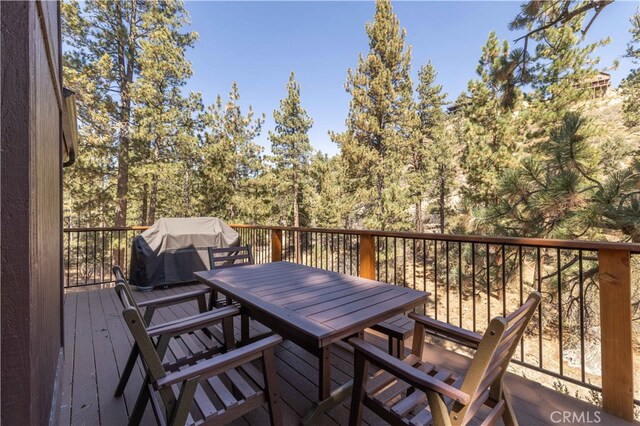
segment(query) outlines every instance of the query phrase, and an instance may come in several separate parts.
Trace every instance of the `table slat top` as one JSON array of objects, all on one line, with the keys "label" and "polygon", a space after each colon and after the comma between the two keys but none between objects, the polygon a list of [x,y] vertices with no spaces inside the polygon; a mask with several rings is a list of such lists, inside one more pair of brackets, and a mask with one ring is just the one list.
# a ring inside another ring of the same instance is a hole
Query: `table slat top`
[{"label": "table slat top", "polygon": [[194,274],[198,280],[229,296],[250,308],[262,311],[322,344],[326,341],[344,337],[345,333],[356,332],[422,304],[426,303],[429,293],[317,268],[288,262],[275,262],[271,263],[199,272]]}]

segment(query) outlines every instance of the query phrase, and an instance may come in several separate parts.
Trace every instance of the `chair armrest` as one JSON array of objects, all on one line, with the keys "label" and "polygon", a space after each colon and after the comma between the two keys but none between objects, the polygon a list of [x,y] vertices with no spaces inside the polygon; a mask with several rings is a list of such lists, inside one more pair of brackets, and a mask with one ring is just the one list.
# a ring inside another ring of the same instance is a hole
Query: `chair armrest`
[{"label": "chair armrest", "polygon": [[263,356],[263,352],[278,345],[282,342],[282,338],[278,335],[273,335],[250,344],[214,357],[168,375],[154,383],[154,388],[158,390],[167,387],[195,378],[205,378],[215,376],[234,368],[260,358]]},{"label": "chair armrest", "polygon": [[161,324],[147,328],[147,331],[150,337],[162,335],[178,335],[201,329],[219,322],[225,318],[235,316],[239,314],[239,310],[233,306],[226,307],[214,310]]},{"label": "chair armrest", "polygon": [[402,380],[407,382],[425,392],[433,391],[449,397],[463,404],[468,404],[470,400],[470,396],[462,391],[415,368],[381,350],[373,345],[358,338],[352,338],[348,341],[357,351],[362,353],[366,359],[381,368],[391,373]]},{"label": "chair armrest", "polygon": [[452,338],[461,344],[476,349],[482,339],[482,335],[468,330],[421,315],[414,313],[410,313],[408,316],[415,321],[424,325],[427,333],[436,335],[448,338]]},{"label": "chair armrest", "polygon": [[140,308],[151,306],[157,307],[168,306],[185,302],[191,300],[196,299],[201,296],[209,294],[211,290],[207,288],[203,288],[203,289],[186,292],[179,294],[162,297],[150,300],[147,300],[137,303]]}]

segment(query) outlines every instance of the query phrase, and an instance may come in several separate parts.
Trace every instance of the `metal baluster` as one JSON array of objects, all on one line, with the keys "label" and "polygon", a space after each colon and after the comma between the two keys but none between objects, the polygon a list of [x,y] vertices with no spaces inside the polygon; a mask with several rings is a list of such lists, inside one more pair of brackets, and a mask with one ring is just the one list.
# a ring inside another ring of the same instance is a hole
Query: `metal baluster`
[{"label": "metal baluster", "polygon": [[558,248],[556,252],[557,260],[557,273],[558,309],[559,331],[559,338],[558,342],[559,348],[559,371],[562,376],[563,372],[563,326],[562,303],[562,287],[561,264],[561,252]]},{"label": "metal baluster", "polygon": [[462,327],[462,291],[463,293],[462,284],[462,243],[458,241],[458,282],[459,286],[458,290],[459,296],[459,309],[458,313],[459,317],[459,327]]},{"label": "metal baluster", "polygon": [[471,256],[472,260],[472,309],[473,331],[475,332],[477,331],[476,310],[476,259],[475,261],[476,256],[475,243],[470,243],[472,244],[471,248],[472,252]]},{"label": "metal baluster", "polygon": [[445,241],[445,259],[446,264],[445,268],[446,296],[446,322],[450,324],[450,273],[449,275],[450,269],[450,248],[449,241]]},{"label": "metal baluster", "polygon": [[438,241],[434,240],[434,302],[435,300],[434,306],[435,316],[436,321],[438,318],[438,284],[437,286],[438,278],[438,261],[437,242]]},{"label": "metal baluster", "polygon": [[579,316],[580,320],[580,342],[581,364],[581,380],[585,383],[585,340],[584,317],[584,287],[583,264],[583,251],[579,250],[579,293],[579,305],[580,311]]}]

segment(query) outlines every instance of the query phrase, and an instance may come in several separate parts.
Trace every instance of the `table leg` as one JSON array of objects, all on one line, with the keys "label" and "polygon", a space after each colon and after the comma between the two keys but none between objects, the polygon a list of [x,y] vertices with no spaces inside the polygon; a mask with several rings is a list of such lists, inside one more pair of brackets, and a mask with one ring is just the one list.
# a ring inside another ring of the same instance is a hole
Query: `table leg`
[{"label": "table leg", "polygon": [[319,396],[318,400],[321,401],[325,400],[329,398],[331,393],[331,366],[330,362],[331,356],[331,349],[330,345],[325,347],[321,348],[319,356]]},{"label": "table leg", "polygon": [[[316,352],[319,360],[319,402],[315,403],[313,409],[301,420],[301,424],[306,426],[311,425],[322,425],[324,420],[324,414],[329,410],[351,396],[353,385],[353,380],[349,380],[331,392],[330,362],[331,354],[331,345],[321,349]],[[362,331],[351,336],[364,337],[364,332]],[[346,343],[338,342],[339,345],[346,345]]]}]

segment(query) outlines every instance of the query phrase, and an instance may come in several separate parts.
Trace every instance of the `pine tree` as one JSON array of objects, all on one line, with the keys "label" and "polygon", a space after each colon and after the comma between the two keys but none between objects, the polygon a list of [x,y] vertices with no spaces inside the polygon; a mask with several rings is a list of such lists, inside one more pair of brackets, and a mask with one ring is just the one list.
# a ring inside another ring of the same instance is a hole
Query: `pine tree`
[{"label": "pine tree", "polygon": [[411,47],[405,48],[405,31],[400,29],[399,22],[393,11],[389,0],[377,0],[374,21],[366,24],[366,31],[369,37],[369,51],[366,56],[360,55],[356,71],[349,69],[345,88],[352,98],[348,117],[346,121],[347,130],[341,134],[331,133],[332,140],[338,144],[349,175],[347,180],[353,208],[365,227],[384,229],[407,227],[409,200],[404,177],[408,142],[412,136],[415,123],[410,75]]},{"label": "pine tree", "polygon": [[264,119],[264,115],[254,119],[254,111],[250,106],[246,115],[243,114],[239,105],[240,96],[237,84],[233,82],[228,102],[224,103],[219,95],[214,105],[209,106],[201,118],[204,128],[202,135],[201,148],[202,159],[198,167],[198,211],[204,215],[216,215],[230,222],[253,222],[257,219],[256,210],[260,211],[260,204],[264,196],[264,189],[261,184],[264,173],[262,148],[253,141],[260,133]]},{"label": "pine tree", "polygon": [[522,94],[516,85],[510,80],[502,79],[511,65],[511,55],[508,43],[499,41],[493,31],[482,50],[482,54],[476,70],[479,78],[468,83],[468,97],[462,96],[456,103],[462,107],[462,113],[466,119],[464,134],[466,145],[463,155],[462,164],[466,180],[463,190],[465,202],[475,207],[486,206],[495,203],[498,184],[501,173],[515,165],[517,148],[522,141],[525,117],[519,112],[522,100]]},{"label": "pine tree", "polygon": [[[132,166],[130,171],[136,178],[137,188],[129,188],[135,190],[133,200],[142,200],[140,216],[142,224],[153,224],[157,216],[177,214],[182,204],[174,200],[161,200],[162,196],[179,194],[184,190],[177,175],[189,171],[182,165],[186,158],[181,158],[180,154],[192,149],[197,142],[193,115],[200,106],[197,101],[198,95],[184,97],[180,91],[192,73],[190,63],[186,60],[185,52],[188,47],[192,47],[196,37],[194,33],[180,34],[174,28],[188,23],[184,17],[180,20],[174,19],[176,4],[162,2],[158,4],[158,10],[150,15],[148,19],[152,22],[147,38],[140,42],[141,50],[139,54],[140,74],[134,85],[133,95],[137,101],[137,107],[134,111],[135,130],[133,139]],[[167,44],[166,39],[173,39],[173,44]]]},{"label": "pine tree", "polygon": [[[519,115],[526,115],[528,120],[526,138],[522,146],[526,148],[526,154],[519,167],[511,167],[500,176],[500,197],[494,206],[487,205],[489,210],[506,212],[509,206],[514,208],[511,215],[518,219],[498,226],[499,232],[523,235],[550,236],[575,238],[588,231],[582,216],[595,187],[601,187],[603,169],[593,150],[601,144],[594,139],[604,130],[595,123],[588,125],[583,113],[591,105],[587,102],[592,96],[588,83],[594,74],[598,58],[593,56],[595,49],[608,41],[604,39],[587,45],[581,36],[583,25],[584,14],[576,14],[567,20],[547,27],[530,35],[537,42],[535,53],[529,60],[529,80],[532,90],[527,96],[527,105]],[[560,3],[551,3],[537,15],[520,16],[519,26],[542,27],[561,13]],[[523,197],[518,206],[529,204],[529,208],[521,209],[506,201],[511,198],[509,194]],[[517,191],[526,191],[526,197]],[[568,7],[579,7],[568,3]]]},{"label": "pine tree", "polygon": [[[116,226],[125,226],[128,222],[127,212],[130,181],[132,138],[135,132],[134,118],[139,99],[135,89],[141,74],[149,73],[139,59],[146,49],[161,49],[165,57],[175,59],[184,55],[184,48],[192,44],[194,34],[180,32],[188,22],[183,3],[178,1],[96,1],[80,3],[72,0],[62,4],[63,31],[65,43],[69,48],[65,54],[63,70],[66,84],[78,94],[81,142],[83,151],[92,151],[91,157],[80,160],[80,167],[70,172],[66,181],[68,193],[82,198],[71,202],[77,206],[91,207],[98,198],[106,207],[115,199],[114,213],[101,212],[97,213],[105,220],[113,215]],[[165,68],[155,67],[158,74],[153,78],[160,80]],[[85,187],[84,193],[75,193],[70,188]]]},{"label": "pine tree", "polygon": [[640,197],[636,190],[640,184],[640,161],[627,157],[626,166],[610,169],[610,158],[605,155],[598,139],[600,131],[593,121],[576,112],[570,112],[565,115],[561,125],[553,129],[548,140],[541,147],[538,153],[528,153],[519,167],[506,172],[500,186],[499,203],[487,210],[484,218],[497,225],[498,232],[502,235],[529,236],[552,238],[577,239],[582,238],[599,239],[608,231],[616,231],[628,236],[634,242],[640,241]]},{"label": "pine tree", "polygon": [[[603,39],[587,44],[583,36],[585,13],[572,13],[581,7],[580,2],[563,1],[550,3],[536,15],[523,15],[514,28],[537,27],[544,28],[530,36],[537,42],[534,53],[528,60],[530,64],[528,82],[533,90],[527,97],[532,121],[531,130],[528,136],[532,143],[536,137],[541,142],[548,139],[550,130],[561,125],[568,112],[584,112],[592,95],[588,82],[595,76],[599,58],[593,55],[596,49],[608,43],[610,39]],[[568,18],[546,28],[544,26],[556,21],[557,16],[567,15]]]},{"label": "pine tree", "polygon": [[[636,68],[631,70],[630,74],[624,79],[621,85],[621,90],[623,97],[623,114],[624,124],[631,128],[640,125],[640,69]],[[636,65],[640,63],[640,8],[630,19],[632,26],[630,30],[631,38],[627,46],[627,52],[626,56]]]},{"label": "pine tree", "polygon": [[594,22],[605,8],[615,0],[556,0],[548,2],[544,2],[537,0],[529,0],[521,4],[521,11],[512,21],[509,26],[511,30],[526,30],[525,34],[517,38],[515,42],[523,41],[523,48],[516,50],[508,78],[514,78],[521,84],[529,83],[531,76],[528,67],[530,63],[529,44],[530,38],[537,42],[545,39],[547,31],[555,29],[567,29],[567,23],[571,23],[573,33],[578,33],[584,39]]},{"label": "pine tree", "polygon": [[300,204],[302,200],[303,187],[308,184],[309,165],[312,148],[310,144],[308,134],[313,122],[301,105],[300,96],[300,85],[296,82],[294,73],[292,71],[287,86],[287,97],[280,101],[280,110],[274,110],[275,130],[269,132],[269,137],[272,144],[272,160],[275,166],[275,173],[278,180],[278,184],[276,196],[280,201],[279,205],[283,208],[283,212],[279,216],[286,226],[291,213],[293,217],[293,227],[300,227]]},{"label": "pine tree", "polygon": [[422,203],[425,198],[435,195],[437,202],[440,228],[440,232],[444,232],[446,200],[451,191],[450,185],[455,175],[455,148],[451,140],[447,140],[445,133],[447,118],[443,109],[447,94],[442,92],[442,86],[435,83],[436,73],[433,65],[429,62],[420,69],[417,91],[418,101],[416,107],[416,112],[418,119],[418,124],[416,137],[412,139],[415,146],[411,147],[412,155],[410,163],[409,183],[415,206],[415,224],[416,232],[424,232],[423,208]]},{"label": "pine tree", "polygon": [[[302,201],[303,187],[308,184],[309,160],[312,150],[307,133],[312,126],[313,122],[301,105],[300,96],[300,85],[295,81],[295,73],[291,72],[287,86],[287,97],[280,101],[280,109],[274,111],[275,131],[269,133],[269,137],[272,144],[272,160],[275,165],[275,175],[277,179],[276,197],[282,202],[278,203],[281,210],[280,221],[288,222],[289,212],[293,213],[293,227],[300,227],[300,205]],[[294,246],[297,260],[300,261],[301,253],[299,234],[297,232],[294,237]]]},{"label": "pine tree", "polygon": [[592,232],[585,208],[599,181],[599,164],[602,160],[593,142],[594,130],[587,119],[577,113],[567,113],[561,125],[552,130],[549,139],[541,145],[540,153],[528,153],[519,167],[506,171],[500,185],[498,203],[488,209],[489,213],[486,217],[498,224],[498,230],[501,235],[511,235],[574,239]]},{"label": "pine tree", "polygon": [[339,154],[329,158],[326,154],[318,152],[311,157],[310,168],[310,173],[312,184],[306,189],[309,193],[308,198],[314,200],[311,208],[312,214],[312,222],[314,226],[333,228],[351,228],[350,220],[352,213],[345,190],[346,170],[344,163]]}]

